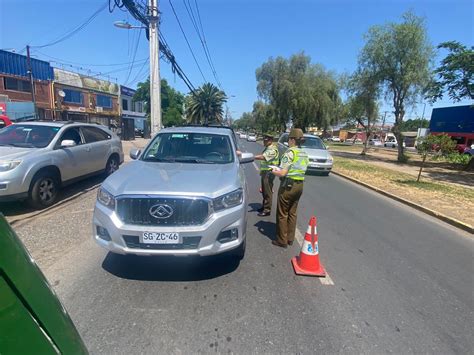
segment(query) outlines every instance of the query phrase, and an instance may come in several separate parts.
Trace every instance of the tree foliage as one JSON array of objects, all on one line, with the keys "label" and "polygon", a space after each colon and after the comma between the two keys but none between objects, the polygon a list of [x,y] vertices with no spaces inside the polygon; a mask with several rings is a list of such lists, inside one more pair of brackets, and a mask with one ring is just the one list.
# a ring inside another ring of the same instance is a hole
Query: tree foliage
[{"label": "tree foliage", "polygon": [[[162,123],[164,127],[179,125],[183,123],[183,107],[185,98],[183,94],[171,87],[168,83],[166,79],[161,79],[161,90],[160,88],[161,99]],[[150,82],[148,78],[145,82],[140,82],[137,87],[137,90],[133,98],[134,102],[144,101],[144,109],[148,117],[150,116]]]},{"label": "tree foliage", "polygon": [[311,64],[311,58],[302,53],[291,56],[288,60],[282,57],[271,58],[256,70],[257,91],[271,113],[259,117],[271,118],[273,125],[277,126],[284,131],[290,121],[297,127],[304,129],[310,125],[314,125],[325,128],[338,119],[337,114],[342,102],[339,96],[339,89],[335,74],[328,71],[320,64]]},{"label": "tree foliage", "polygon": [[422,161],[417,179],[417,182],[419,182],[424,164],[428,154],[433,154],[437,157],[447,157],[451,154],[455,152],[456,144],[454,140],[449,136],[445,134],[439,135],[429,135],[425,137],[419,137],[417,144],[417,148],[418,152],[422,155]]},{"label": "tree foliage", "polygon": [[197,124],[212,123],[221,123],[223,120],[223,104],[227,101],[227,97],[224,92],[214,85],[210,83],[205,83],[204,85],[196,90],[195,94],[190,94],[187,98],[187,109],[186,113],[188,122]]},{"label": "tree foliage", "polygon": [[403,122],[400,126],[400,131],[404,132],[417,131],[419,127],[420,128],[428,128],[429,126],[430,121],[426,119],[420,118],[416,118],[418,119],[409,119]]},{"label": "tree foliage", "polygon": [[375,73],[379,81],[385,89],[386,97],[392,100],[395,118],[394,132],[398,141],[398,160],[403,162],[404,158],[401,130],[400,129],[407,107],[416,104],[425,92],[431,79],[431,69],[434,56],[434,51],[428,40],[424,20],[410,12],[403,14],[403,23],[390,23],[380,26],[371,27],[365,37],[366,41],[359,58],[359,67]]},{"label": "tree foliage", "polygon": [[446,49],[450,52],[442,61],[440,66],[435,70],[436,78],[432,83],[429,89],[427,97],[433,102],[443,98],[445,91],[453,102],[457,102],[466,99],[474,100],[474,47],[472,46],[469,48],[456,41],[449,42],[444,42],[438,45],[438,49]]}]

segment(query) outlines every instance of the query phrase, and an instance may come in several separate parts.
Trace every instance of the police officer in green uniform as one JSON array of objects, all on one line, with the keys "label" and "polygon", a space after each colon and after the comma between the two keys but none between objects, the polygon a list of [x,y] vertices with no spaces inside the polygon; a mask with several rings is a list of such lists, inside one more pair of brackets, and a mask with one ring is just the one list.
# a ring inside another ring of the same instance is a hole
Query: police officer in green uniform
[{"label": "police officer in green uniform", "polygon": [[269,216],[271,212],[272,203],[273,187],[273,183],[275,176],[271,172],[272,168],[269,166],[272,165],[277,166],[279,163],[279,154],[277,145],[273,141],[273,136],[269,133],[265,133],[263,137],[264,146],[265,146],[264,150],[261,155],[256,155],[255,158],[257,160],[261,160],[260,166],[261,184],[261,188],[263,199],[262,206],[259,210],[258,216]]},{"label": "police officer in green uniform", "polygon": [[292,245],[295,238],[298,203],[303,191],[303,184],[309,160],[307,154],[299,147],[303,141],[303,133],[301,129],[292,129],[289,134],[288,149],[282,156],[279,169],[273,169],[272,173],[281,179],[280,187],[278,193],[278,198],[276,222],[277,226],[277,239],[271,242],[272,244],[286,249],[288,245]]}]

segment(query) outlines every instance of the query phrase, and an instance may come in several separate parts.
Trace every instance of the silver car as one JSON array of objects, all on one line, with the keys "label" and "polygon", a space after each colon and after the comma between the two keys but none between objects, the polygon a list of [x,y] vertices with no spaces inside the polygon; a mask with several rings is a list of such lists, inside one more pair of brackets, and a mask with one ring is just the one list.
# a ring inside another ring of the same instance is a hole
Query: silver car
[{"label": "silver car", "polygon": [[120,139],[113,133],[105,127],[93,124],[66,122],[30,122],[14,124],[5,128],[0,131],[0,201],[22,200],[27,199],[31,205],[37,208],[44,208],[52,205],[56,200],[61,187],[82,178],[101,173],[112,174],[123,161],[123,152]]},{"label": "silver car", "polygon": [[225,127],[179,127],[161,130],[142,152],[135,150],[130,155],[134,160],[105,180],[99,190],[93,216],[93,238],[101,246],[114,253],[121,254],[150,255],[213,255],[226,252],[241,259],[245,254],[247,218],[246,213],[248,197],[246,181],[242,163],[253,162],[253,154],[239,152],[233,131]]},{"label": "silver car", "polygon": [[[326,147],[323,142],[320,138],[310,134],[304,134],[304,142],[301,146],[308,155],[309,159],[309,163],[308,167],[307,172],[318,172],[324,175],[328,175],[332,169],[333,165],[333,158]],[[278,148],[281,156],[288,148],[288,133],[283,133],[280,137],[278,143]]]}]

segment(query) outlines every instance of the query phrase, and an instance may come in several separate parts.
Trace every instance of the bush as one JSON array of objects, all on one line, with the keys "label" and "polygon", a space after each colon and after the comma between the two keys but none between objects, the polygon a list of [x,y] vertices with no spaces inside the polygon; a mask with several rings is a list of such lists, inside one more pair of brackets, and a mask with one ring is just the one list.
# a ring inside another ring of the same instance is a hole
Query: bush
[{"label": "bush", "polygon": [[472,156],[468,154],[450,153],[452,154],[450,154],[446,156],[446,160],[454,164],[459,164],[464,166],[468,164],[470,161]]}]

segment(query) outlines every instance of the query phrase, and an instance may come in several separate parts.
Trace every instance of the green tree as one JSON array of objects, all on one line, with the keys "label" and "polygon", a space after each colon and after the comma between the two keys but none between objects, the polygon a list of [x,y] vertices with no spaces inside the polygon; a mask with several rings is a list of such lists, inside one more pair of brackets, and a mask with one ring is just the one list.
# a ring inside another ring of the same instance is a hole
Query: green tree
[{"label": "green tree", "polygon": [[311,63],[311,58],[302,53],[291,56],[288,60],[282,57],[271,58],[256,70],[257,88],[258,93],[265,103],[271,105],[272,111],[272,120],[280,129],[285,130],[288,123],[292,122],[294,126],[304,129],[310,125],[315,125],[326,128],[338,117],[337,113],[342,103],[339,96],[339,89],[335,74],[328,71],[321,65]]},{"label": "green tree", "polygon": [[392,100],[395,118],[395,123],[393,131],[398,141],[398,161],[403,162],[405,158],[400,127],[403,121],[407,107],[416,104],[424,93],[431,79],[431,69],[434,56],[434,51],[428,40],[424,20],[410,12],[403,14],[403,23],[390,23],[380,26],[371,27],[365,37],[366,41],[359,58],[359,67],[375,72],[378,79],[384,86],[387,97]]},{"label": "green tree", "polygon": [[429,89],[427,97],[433,102],[443,98],[446,91],[452,101],[457,102],[463,99],[474,99],[474,47],[472,46],[469,48],[456,41],[449,42],[444,42],[438,45],[437,49],[446,49],[450,52],[442,61],[440,66],[435,71],[436,78],[432,83]]},{"label": "green tree", "polygon": [[401,124],[400,129],[403,132],[417,131],[419,127],[420,128],[428,128],[429,126],[430,121],[426,119],[420,118],[416,118],[418,119],[409,119]]},{"label": "green tree", "polygon": [[368,143],[373,133],[374,127],[379,115],[378,102],[381,92],[380,84],[376,74],[368,69],[360,69],[351,76],[348,85],[348,91],[350,95],[347,112],[348,116],[348,122],[353,121],[357,122],[359,126],[362,126],[366,134],[366,137],[361,155],[365,155],[368,148]]},{"label": "green tree", "polygon": [[454,152],[456,148],[456,144],[454,140],[448,135],[443,134],[441,135],[429,135],[425,137],[419,137],[417,144],[417,148],[418,152],[422,155],[422,161],[417,179],[417,182],[419,182],[424,165],[426,159],[429,154],[434,154],[440,156],[447,157]]},{"label": "green tree", "polygon": [[[167,83],[166,79],[161,79],[161,100],[162,124],[166,127],[179,125],[183,123],[183,107],[185,98],[184,95],[173,88]],[[133,98],[133,102],[144,101],[144,108],[149,119],[150,113],[150,82],[148,78],[147,81],[138,83],[137,90]]]},{"label": "green tree", "polygon": [[201,87],[196,90],[195,94],[190,94],[187,99],[187,116],[188,122],[200,124],[215,123],[221,123],[223,120],[223,104],[227,101],[227,97],[224,92],[214,85],[210,83],[206,83]]}]

